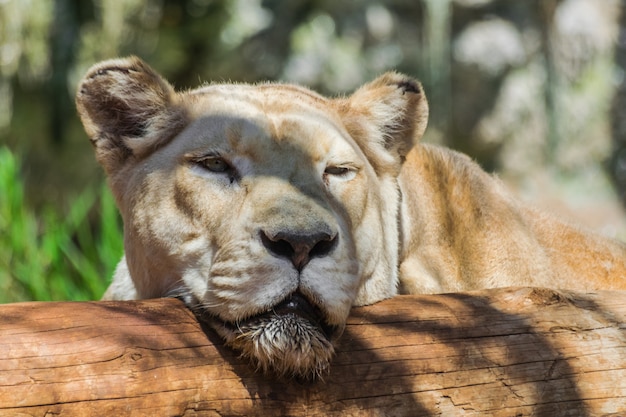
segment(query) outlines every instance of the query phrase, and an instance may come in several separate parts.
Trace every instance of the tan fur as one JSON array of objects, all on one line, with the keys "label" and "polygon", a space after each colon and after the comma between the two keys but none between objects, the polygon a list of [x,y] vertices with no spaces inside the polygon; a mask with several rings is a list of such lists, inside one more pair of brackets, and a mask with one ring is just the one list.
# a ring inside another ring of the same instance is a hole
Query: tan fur
[{"label": "tan fur", "polygon": [[409,154],[399,180],[403,195],[402,211],[403,235],[400,275],[403,291],[410,293],[431,293],[461,291],[507,286],[538,286],[587,291],[603,289],[626,289],[626,248],[624,244],[584,231],[524,205],[517,201],[497,178],[487,174],[466,156],[446,149],[420,144]]},{"label": "tan fur", "polygon": [[531,285],[577,289],[626,288],[626,252],[623,245],[582,231],[528,209],[512,198],[499,181],[485,173],[467,157],[446,149],[418,144],[427,124],[428,106],[420,84],[404,75],[389,72],[344,98],[328,99],[300,86],[277,84],[246,85],[217,84],[179,93],[137,57],[107,61],[93,67],[81,82],[76,99],[79,114],[95,147],[97,158],[105,169],[125,224],[125,256],[104,299],[131,299],[165,296],[179,296],[229,343],[263,370],[307,377],[325,372],[332,354],[332,342],[340,335],[351,306],[373,303],[403,291],[409,293],[455,291],[498,286]]}]

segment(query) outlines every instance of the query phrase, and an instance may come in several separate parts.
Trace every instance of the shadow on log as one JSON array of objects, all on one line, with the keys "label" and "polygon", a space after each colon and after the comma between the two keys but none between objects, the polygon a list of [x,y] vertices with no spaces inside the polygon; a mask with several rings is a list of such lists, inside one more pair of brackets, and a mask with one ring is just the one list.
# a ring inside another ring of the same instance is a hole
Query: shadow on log
[{"label": "shadow on log", "polygon": [[405,296],[353,310],[330,372],[322,382],[278,381],[256,373],[210,331],[204,331],[194,317],[178,300],[166,299],[127,302],[23,303],[0,306],[0,415],[131,416],[351,416],[362,415],[389,416],[451,415],[458,416],[584,416],[615,415],[626,412],[626,292],[572,293],[533,288],[508,288],[456,294]]}]

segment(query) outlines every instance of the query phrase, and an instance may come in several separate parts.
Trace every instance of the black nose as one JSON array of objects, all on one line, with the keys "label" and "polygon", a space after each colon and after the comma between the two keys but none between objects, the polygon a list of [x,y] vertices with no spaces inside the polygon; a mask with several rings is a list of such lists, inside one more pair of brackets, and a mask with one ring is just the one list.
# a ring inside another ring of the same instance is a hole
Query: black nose
[{"label": "black nose", "polygon": [[332,251],[336,244],[337,238],[337,234],[324,231],[317,231],[313,233],[302,232],[282,231],[274,234],[261,229],[260,234],[261,240],[265,246],[273,255],[289,259],[297,270],[300,271],[308,264],[311,258],[316,257],[322,257],[327,255]]}]

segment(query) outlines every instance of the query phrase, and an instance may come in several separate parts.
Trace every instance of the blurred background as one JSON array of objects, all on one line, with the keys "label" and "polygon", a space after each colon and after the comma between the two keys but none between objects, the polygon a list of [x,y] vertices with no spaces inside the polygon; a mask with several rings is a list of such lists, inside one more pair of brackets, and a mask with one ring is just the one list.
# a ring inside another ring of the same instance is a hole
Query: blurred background
[{"label": "blurred background", "polygon": [[121,224],[87,138],[77,118],[73,101],[76,85],[89,66],[103,59],[132,54],[140,56],[180,89],[192,88],[206,81],[239,81],[280,80],[301,83],[329,95],[345,94],[384,71],[395,68],[422,80],[430,101],[431,117],[425,141],[440,144],[468,153],[487,170],[500,176],[525,200],[605,234],[626,240],[626,222],[622,207],[626,201],[626,23],[626,7],[621,0],[350,0],[0,0],[0,302],[27,300],[99,299],[122,252]]}]

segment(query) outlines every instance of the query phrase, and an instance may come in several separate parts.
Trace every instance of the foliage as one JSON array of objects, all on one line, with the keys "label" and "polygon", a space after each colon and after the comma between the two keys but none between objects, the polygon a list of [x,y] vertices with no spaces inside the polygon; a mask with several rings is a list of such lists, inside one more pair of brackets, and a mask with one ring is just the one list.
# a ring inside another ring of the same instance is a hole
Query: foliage
[{"label": "foliage", "polygon": [[621,6],[619,0],[547,0],[540,2],[507,2],[499,0],[448,0],[331,2],[322,0],[119,0],[0,0],[0,140],[21,151],[28,165],[41,160],[55,168],[28,170],[29,198],[39,204],[60,192],[62,198],[94,181],[96,168],[91,159],[77,157],[91,152],[71,104],[75,86],[88,67],[102,59],[132,54],[142,57],[180,89],[194,87],[205,80],[253,81],[279,79],[305,84],[325,93],[342,94],[387,70],[396,69],[417,76],[424,83],[432,108],[426,140],[437,141],[470,154],[489,170],[509,171],[515,177],[547,164],[572,176],[608,157],[611,151],[608,112],[615,78],[621,76],[613,61]]},{"label": "foliage", "polygon": [[18,159],[5,147],[0,147],[0,302],[23,300],[87,300],[100,298],[106,285],[103,277],[110,277],[122,254],[122,235],[120,219],[111,194],[104,185],[97,194],[94,190],[85,191],[77,197],[66,215],[61,215],[52,207],[44,207],[41,216],[37,216],[33,210],[25,205],[23,184],[21,179]]}]

